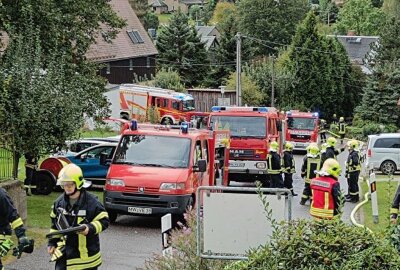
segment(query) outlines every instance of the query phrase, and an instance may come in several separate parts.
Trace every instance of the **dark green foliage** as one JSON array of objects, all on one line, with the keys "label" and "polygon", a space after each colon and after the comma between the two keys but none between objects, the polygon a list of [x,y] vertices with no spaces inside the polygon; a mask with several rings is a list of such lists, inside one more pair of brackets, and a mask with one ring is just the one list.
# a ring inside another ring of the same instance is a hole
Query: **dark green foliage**
[{"label": "dark green foliage", "polygon": [[295,269],[304,270],[314,269],[339,270],[386,269],[396,269],[400,263],[400,258],[396,249],[392,247],[388,241],[378,236],[373,235],[366,230],[346,224],[339,220],[325,221],[315,221],[297,220],[290,222],[284,223],[278,226],[269,243],[257,250],[250,252],[248,261],[238,262],[224,268],[228,270],[285,269]]},{"label": "dark green foliage", "polygon": [[[269,42],[275,42],[273,43],[268,43],[269,46],[279,48],[290,43],[296,30],[296,26],[305,16],[309,8],[308,0],[287,0],[283,1],[269,0],[240,0],[238,8],[238,17],[240,21],[240,30],[243,34]],[[275,50],[256,42],[252,46],[255,55],[268,55],[277,52]]]},{"label": "dark green foliage", "polygon": [[[339,10],[335,3],[333,1],[329,0],[319,0],[319,2],[318,15],[321,21],[327,24],[335,23]],[[329,21],[328,23],[328,19],[329,17]]]},{"label": "dark green foliage", "polygon": [[375,68],[375,72],[368,78],[366,87],[365,88],[361,104],[357,107],[356,111],[361,119],[373,122],[382,125],[392,125],[400,127],[400,109],[397,105],[397,103],[400,98],[400,68],[399,63],[395,64],[388,64],[384,66],[379,66]]},{"label": "dark green foliage", "polygon": [[202,12],[203,17],[202,20],[204,25],[207,25],[212,17],[213,15],[214,10],[218,2],[218,0],[208,0],[203,9],[203,14]]},{"label": "dark green foliage", "polygon": [[383,4],[384,0],[371,0],[372,6],[376,8],[381,8]]},{"label": "dark green foliage", "polygon": [[153,12],[149,12],[151,11],[147,12],[143,18],[143,25],[147,31],[149,28],[156,29],[159,27],[159,20],[157,15]]},{"label": "dark green foliage", "polygon": [[159,32],[156,46],[159,53],[157,62],[160,67],[168,69],[169,68],[178,72],[186,86],[192,86],[200,84],[209,69],[207,58],[207,53],[204,44],[200,40],[194,27],[189,25],[188,21],[188,17],[179,10],[171,17],[169,25],[162,27]]},{"label": "dark green foliage", "polygon": [[179,92],[183,92],[185,90],[184,86],[181,81],[181,79],[179,75],[176,71],[161,69],[162,70],[158,71],[154,79],[154,86],[157,87],[174,90]]}]

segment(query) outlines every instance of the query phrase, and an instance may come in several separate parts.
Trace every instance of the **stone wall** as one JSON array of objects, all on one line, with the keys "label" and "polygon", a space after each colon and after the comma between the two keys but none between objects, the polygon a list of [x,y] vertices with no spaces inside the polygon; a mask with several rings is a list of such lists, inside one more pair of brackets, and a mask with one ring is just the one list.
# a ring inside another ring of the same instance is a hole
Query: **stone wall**
[{"label": "stone wall", "polygon": [[14,204],[14,205],[17,209],[19,214],[23,220],[24,224],[26,224],[27,214],[27,199],[25,191],[21,182],[17,180],[12,180],[8,181],[4,181],[0,182],[0,187],[5,189],[11,198]]}]

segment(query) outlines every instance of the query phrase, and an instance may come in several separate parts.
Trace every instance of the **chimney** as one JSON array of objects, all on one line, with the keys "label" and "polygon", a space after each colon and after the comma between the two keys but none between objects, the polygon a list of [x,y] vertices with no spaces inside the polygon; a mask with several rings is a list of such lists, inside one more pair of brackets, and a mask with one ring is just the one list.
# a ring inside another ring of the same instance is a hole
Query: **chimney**
[{"label": "chimney", "polygon": [[348,30],[347,36],[356,36],[356,31],[354,30]]}]

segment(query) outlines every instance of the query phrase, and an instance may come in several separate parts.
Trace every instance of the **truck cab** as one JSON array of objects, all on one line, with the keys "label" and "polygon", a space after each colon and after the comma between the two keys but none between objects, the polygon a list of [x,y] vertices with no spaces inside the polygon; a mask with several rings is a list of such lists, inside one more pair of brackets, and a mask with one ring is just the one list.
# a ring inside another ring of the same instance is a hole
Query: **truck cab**
[{"label": "truck cab", "polygon": [[[104,190],[104,205],[109,214],[111,221],[115,221],[118,214],[139,215],[163,215],[169,213],[176,215],[181,215],[186,212],[186,208],[195,206],[196,202],[195,194],[198,186],[203,185],[215,185],[218,181],[222,184],[227,183],[227,175],[224,180],[224,166],[228,166],[227,158],[223,157],[228,150],[222,143],[229,139],[229,132],[210,133],[205,130],[197,130],[189,128],[189,123],[184,123],[178,128],[161,125],[139,125],[133,120],[131,125],[123,133],[110,165]],[[221,152],[223,161],[217,162]]]},{"label": "truck cab", "polygon": [[209,129],[214,130],[229,130],[231,138],[229,161],[229,181],[244,182],[252,182],[258,180],[264,181],[267,176],[267,166],[266,159],[268,152],[270,141],[281,141],[279,128],[280,118],[279,112],[275,108],[267,107],[237,107],[213,106],[209,119]]},{"label": "truck cab", "polygon": [[319,116],[317,112],[301,112],[296,110],[286,111],[285,118],[286,123],[285,128],[285,140],[294,144],[294,150],[300,150],[305,151],[307,147],[312,143],[317,143],[318,141],[319,130],[318,123]]}]

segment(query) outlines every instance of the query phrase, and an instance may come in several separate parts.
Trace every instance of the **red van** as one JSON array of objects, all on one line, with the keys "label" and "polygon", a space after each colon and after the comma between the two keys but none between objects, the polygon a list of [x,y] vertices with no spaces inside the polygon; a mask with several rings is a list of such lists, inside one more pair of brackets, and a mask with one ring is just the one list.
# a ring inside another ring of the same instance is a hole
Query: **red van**
[{"label": "red van", "polygon": [[181,216],[189,206],[194,206],[196,202],[196,188],[201,185],[215,185],[218,180],[222,184],[227,184],[227,179],[229,131],[217,131],[211,132],[204,130],[197,130],[188,128],[188,123],[183,123],[179,129],[161,125],[138,125],[134,120],[123,133],[112,160],[106,179],[106,184],[104,190],[104,204],[112,223],[116,220],[118,214],[143,215],[161,215],[169,213]]}]

